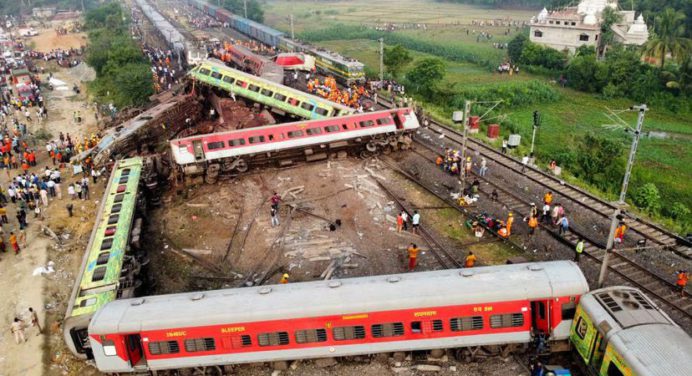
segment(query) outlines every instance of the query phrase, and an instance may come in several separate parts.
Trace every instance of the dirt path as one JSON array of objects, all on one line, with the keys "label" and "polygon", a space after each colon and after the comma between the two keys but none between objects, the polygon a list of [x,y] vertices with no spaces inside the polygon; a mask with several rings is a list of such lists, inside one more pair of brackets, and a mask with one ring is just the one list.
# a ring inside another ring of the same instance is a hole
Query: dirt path
[{"label": "dirt path", "polygon": [[[67,186],[76,179],[68,168],[62,168],[62,181],[63,200],[52,199],[44,213],[46,218],[42,221],[33,218],[33,213],[28,213],[29,226],[26,231],[26,245],[18,255],[14,255],[8,243],[8,252],[0,255],[0,324],[3,330],[0,339],[0,376],[56,374],[61,374],[60,366],[47,367],[46,360],[55,358],[54,345],[62,343],[62,335],[57,320],[62,319],[66,304],[84,249],[82,244],[89,235],[97,201],[101,199],[103,184],[93,185],[90,201],[75,202],[75,217],[67,219]],[[68,90],[43,91],[49,118],[41,124],[28,124],[29,131],[34,134],[38,132],[52,134],[52,138],[57,138],[59,132],[68,132],[75,138],[90,134],[96,127],[93,110],[85,108],[85,95],[74,95],[70,87],[79,79],[68,69],[58,68],[54,76],[67,84]],[[17,345],[9,329],[14,317],[19,317],[29,324],[28,307],[33,307],[37,312],[43,327],[43,335],[38,336],[35,328],[25,329],[27,342]],[[61,253],[56,250],[52,239],[40,234],[42,224],[71,234],[71,239],[67,241],[68,245]],[[44,145],[45,139],[32,146],[37,150],[37,166],[32,168],[30,172],[41,173],[50,162]],[[4,239],[8,242],[9,231],[19,231],[15,213],[15,206],[10,203],[8,209],[9,224],[4,225]],[[44,276],[31,276],[35,269],[46,265],[48,261],[55,261],[55,272]],[[72,113],[77,110],[81,111],[84,122],[80,124],[72,124]],[[0,177],[0,183],[5,191],[9,181],[8,176],[3,172]],[[53,43],[52,48],[69,46]],[[13,177],[19,170],[11,170]]]}]

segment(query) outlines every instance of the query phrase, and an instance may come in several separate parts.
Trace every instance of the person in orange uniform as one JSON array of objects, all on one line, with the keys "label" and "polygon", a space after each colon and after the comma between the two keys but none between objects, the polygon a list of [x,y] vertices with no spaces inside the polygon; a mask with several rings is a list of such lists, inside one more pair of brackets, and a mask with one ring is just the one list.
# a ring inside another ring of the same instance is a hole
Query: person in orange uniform
[{"label": "person in orange uniform", "polygon": [[681,298],[685,296],[685,289],[689,278],[687,270],[679,270],[677,273],[677,277],[676,286],[678,290],[681,294]]},{"label": "person in orange uniform", "polygon": [[514,220],[513,213],[509,212],[508,217],[506,224],[507,233],[507,237],[509,237],[511,234],[511,229]]},{"label": "person in orange uniform", "polygon": [[531,216],[528,220],[529,233],[529,237],[533,236],[538,225],[538,218],[535,216]]},{"label": "person in orange uniform", "polygon": [[553,195],[551,191],[548,191],[544,196],[544,203],[550,205],[552,204],[553,199]]},{"label": "person in orange uniform", "polygon": [[282,284],[287,284],[289,279],[289,275],[286,273],[284,273],[281,278],[279,283]]},{"label": "person in orange uniform", "polygon": [[419,249],[415,243],[411,243],[407,251],[408,251],[409,267],[409,271],[413,271],[414,270],[416,266]]},{"label": "person in orange uniform", "polygon": [[10,233],[9,241],[14,250],[17,256],[20,250],[18,242],[17,237],[13,232]]},{"label": "person in orange uniform", "polygon": [[470,268],[474,266],[476,261],[476,257],[470,250],[469,253],[465,259],[465,266],[466,268]]},{"label": "person in orange uniform", "polygon": [[623,242],[625,233],[627,229],[627,226],[623,223],[625,222],[621,222],[618,226],[615,231],[614,239],[615,243],[619,243],[621,244]]}]

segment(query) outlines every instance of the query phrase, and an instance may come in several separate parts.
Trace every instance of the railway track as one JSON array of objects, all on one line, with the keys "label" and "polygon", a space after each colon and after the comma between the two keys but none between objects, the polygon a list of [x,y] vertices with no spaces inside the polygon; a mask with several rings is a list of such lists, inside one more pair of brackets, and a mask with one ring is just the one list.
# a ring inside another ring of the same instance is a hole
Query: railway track
[{"label": "railway track", "polygon": [[[674,292],[674,284],[667,279],[649,270],[621,252],[613,252],[614,259],[609,263],[609,270],[625,281],[645,291],[663,305],[667,306],[681,315],[687,320],[692,321],[692,301],[689,297],[689,293],[685,293],[685,298]],[[577,224],[571,223],[569,232],[562,237],[551,224],[546,225],[541,222],[540,227],[562,243],[573,249],[580,238],[585,242],[584,256],[600,266],[605,254],[605,246]],[[486,182],[499,192],[502,203],[517,214],[515,217],[524,217],[528,215],[530,208],[530,200],[504,188],[490,180],[479,176],[474,173],[475,178]],[[417,140],[417,144],[422,146],[429,151],[428,155],[415,151],[434,165],[434,159],[439,152],[433,145]],[[481,192],[490,198],[490,192],[481,186]],[[453,137],[445,137],[454,142],[460,142]]]},{"label": "railway track", "polygon": [[[523,165],[521,161],[504,154],[477,140],[469,138],[466,147],[503,167],[523,176],[580,206],[598,215],[604,219],[609,220],[615,210],[615,206],[577,187],[564,182],[556,177],[530,166],[526,166],[526,173],[521,173]],[[655,224],[645,220],[631,213],[623,212],[630,220],[628,224],[629,230],[639,235],[648,241],[654,243],[656,247],[667,249],[688,260],[692,259],[692,245],[687,240],[668,231]],[[433,121],[430,130],[460,144],[464,136],[458,131]]]}]

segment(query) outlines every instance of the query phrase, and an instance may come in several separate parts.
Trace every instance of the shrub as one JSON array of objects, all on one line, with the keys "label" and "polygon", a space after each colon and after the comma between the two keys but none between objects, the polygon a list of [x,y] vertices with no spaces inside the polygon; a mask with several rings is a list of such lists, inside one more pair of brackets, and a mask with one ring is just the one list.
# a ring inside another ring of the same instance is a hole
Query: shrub
[{"label": "shrub", "polygon": [[660,208],[660,202],[661,198],[657,187],[652,183],[647,183],[642,186],[634,190],[634,191],[631,197],[635,205],[651,214],[657,212]]},{"label": "shrub", "polygon": [[689,208],[684,204],[680,202],[674,202],[670,208],[666,208],[666,214],[672,218],[677,220],[678,219],[682,219],[688,217],[691,213]]}]

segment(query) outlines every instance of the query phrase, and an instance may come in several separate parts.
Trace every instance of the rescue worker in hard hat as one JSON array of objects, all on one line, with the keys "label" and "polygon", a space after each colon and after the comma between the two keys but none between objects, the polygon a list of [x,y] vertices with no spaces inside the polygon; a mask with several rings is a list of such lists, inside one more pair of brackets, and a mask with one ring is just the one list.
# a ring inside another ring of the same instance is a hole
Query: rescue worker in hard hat
[{"label": "rescue worker in hard hat", "polygon": [[284,273],[281,278],[279,283],[282,284],[287,284],[289,280],[289,275],[288,273]]},{"label": "rescue worker in hard hat", "polygon": [[511,211],[508,215],[507,221],[506,222],[507,236],[508,238],[511,234],[511,230],[513,223],[514,219],[513,214]]}]

